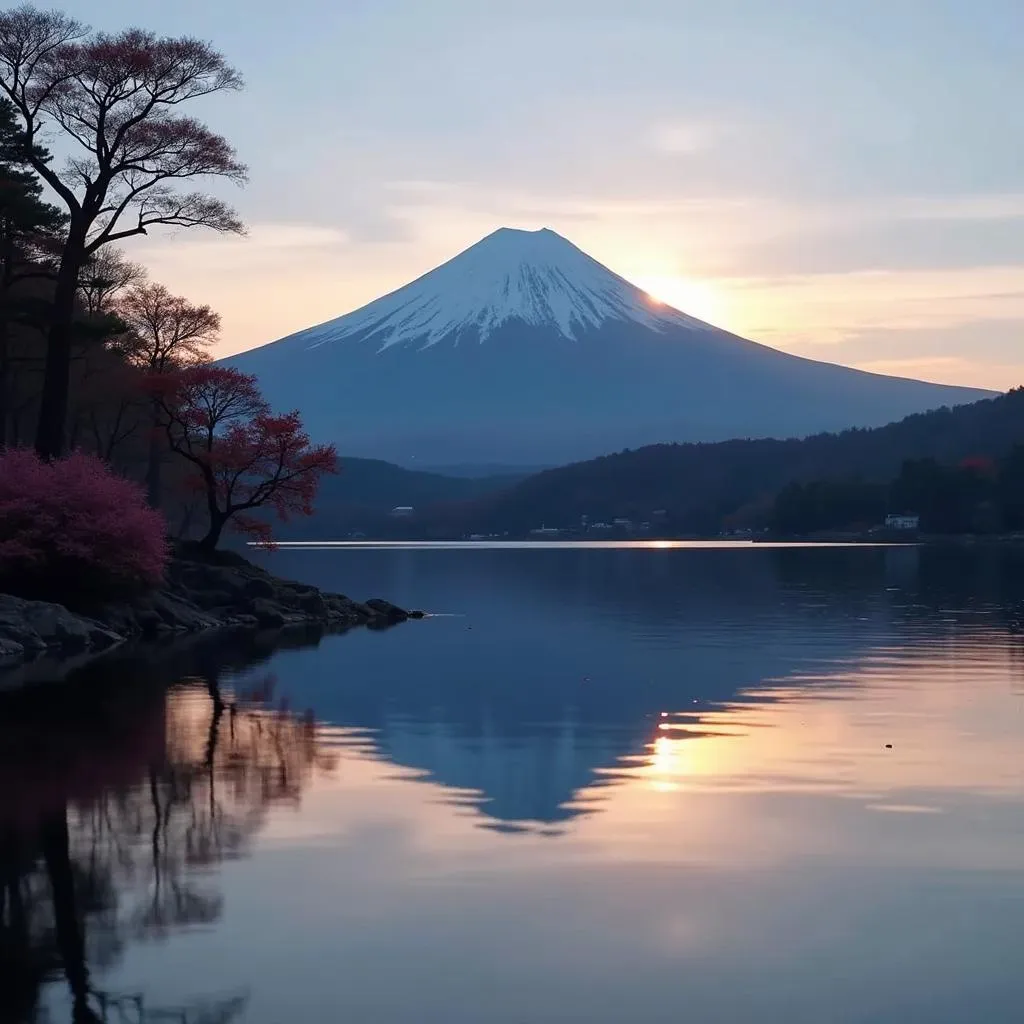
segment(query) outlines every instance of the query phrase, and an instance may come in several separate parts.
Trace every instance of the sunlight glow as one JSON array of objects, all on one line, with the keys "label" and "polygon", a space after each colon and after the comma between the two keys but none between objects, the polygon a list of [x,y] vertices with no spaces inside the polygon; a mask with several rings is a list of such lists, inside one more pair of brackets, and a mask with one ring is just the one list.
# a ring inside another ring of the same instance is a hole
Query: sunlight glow
[{"label": "sunlight glow", "polygon": [[632,277],[633,281],[656,301],[668,305],[689,315],[717,326],[726,321],[727,304],[724,295],[709,282],[690,278],[667,275],[640,275]]},{"label": "sunlight glow", "polygon": [[684,760],[683,741],[672,739],[668,737],[659,737],[653,742],[649,764],[655,785],[668,782],[672,777],[676,777],[686,774],[687,768]]}]

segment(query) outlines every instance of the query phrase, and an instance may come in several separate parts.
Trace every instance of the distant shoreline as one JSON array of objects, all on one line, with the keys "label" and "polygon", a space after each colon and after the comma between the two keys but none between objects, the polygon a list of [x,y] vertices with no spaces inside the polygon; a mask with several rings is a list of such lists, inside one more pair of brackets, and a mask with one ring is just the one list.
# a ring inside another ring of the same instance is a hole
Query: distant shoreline
[{"label": "distant shoreline", "polygon": [[[629,537],[594,539],[570,536],[539,539],[521,538],[437,539],[381,537],[364,537],[356,539],[311,539],[275,542],[274,547],[282,550],[327,549],[349,550],[392,549],[510,550],[571,548],[596,550],[605,549],[709,549],[829,547],[994,546],[1024,545],[1024,533],[989,535],[983,534],[939,535],[915,533],[908,535],[895,530],[885,533],[824,533],[811,536],[695,537],[669,537],[647,538]],[[255,552],[265,548],[257,542],[248,546]]]},{"label": "distant shoreline", "polygon": [[347,550],[470,550],[475,549],[490,550],[563,549],[599,550],[717,550],[750,549],[754,547],[781,548],[810,548],[868,546],[901,546],[901,542],[882,540],[863,541],[857,540],[760,539],[738,538],[671,539],[667,538],[653,539],[626,538],[611,540],[591,540],[571,538],[538,540],[522,539],[442,540],[407,540],[365,538],[358,540],[311,540],[276,543],[276,547],[283,550],[322,550],[326,549]]}]

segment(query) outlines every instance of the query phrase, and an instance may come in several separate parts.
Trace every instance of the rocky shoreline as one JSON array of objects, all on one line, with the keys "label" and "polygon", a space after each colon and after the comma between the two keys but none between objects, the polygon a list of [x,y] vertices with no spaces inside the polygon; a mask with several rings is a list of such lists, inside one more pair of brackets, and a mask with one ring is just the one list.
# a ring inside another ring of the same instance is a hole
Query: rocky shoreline
[{"label": "rocky shoreline", "polygon": [[232,552],[205,553],[192,546],[179,546],[168,566],[163,588],[130,600],[92,604],[71,610],[63,605],[0,594],[0,669],[42,656],[70,656],[101,652],[133,639],[147,640],[220,629],[277,630],[313,625],[332,632],[354,627],[385,628],[424,614],[405,610],[378,598],[359,603],[345,596],[279,578]]}]

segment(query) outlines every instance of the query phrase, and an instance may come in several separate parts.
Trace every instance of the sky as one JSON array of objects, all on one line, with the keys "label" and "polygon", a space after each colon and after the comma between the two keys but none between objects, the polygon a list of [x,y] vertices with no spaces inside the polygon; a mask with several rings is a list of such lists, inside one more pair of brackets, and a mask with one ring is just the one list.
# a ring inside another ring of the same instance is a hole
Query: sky
[{"label": "sky", "polygon": [[133,241],[128,252],[171,289],[218,309],[225,325],[218,355],[246,349],[348,312],[432,268],[499,226],[555,229],[614,270],[684,311],[739,334],[801,355],[924,379],[1005,389],[1024,383],[1024,71],[1020,58],[1024,8],[1020,0],[613,0],[216,0],[87,0],[66,0],[62,9],[105,31],[137,24],[161,33],[199,36],[216,44],[247,79],[244,92],[204,100],[191,111],[230,139],[251,169],[247,188],[219,187],[250,226],[244,240],[191,231]]}]

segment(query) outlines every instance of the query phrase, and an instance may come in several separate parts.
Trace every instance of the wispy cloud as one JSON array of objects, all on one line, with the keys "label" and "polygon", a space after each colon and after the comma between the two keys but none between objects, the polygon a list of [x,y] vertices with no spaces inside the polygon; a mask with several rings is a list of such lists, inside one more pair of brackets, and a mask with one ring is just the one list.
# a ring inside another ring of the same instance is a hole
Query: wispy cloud
[{"label": "wispy cloud", "polygon": [[350,239],[346,231],[336,227],[294,223],[270,223],[252,224],[245,236],[220,236],[194,232],[160,239],[133,249],[133,256],[150,265],[156,274],[164,267],[186,264],[193,267],[231,268],[238,272],[259,268],[283,259],[301,259],[304,254],[346,245]]},{"label": "wispy cloud", "polygon": [[[944,232],[961,232],[975,224],[980,232],[1024,218],[1024,194],[917,196],[798,200],[769,195],[706,192],[680,196],[677,188],[668,194],[600,196],[488,187],[473,182],[403,181],[389,184],[383,197],[392,218],[406,224],[408,236],[421,246],[459,236],[468,242],[497,226],[559,226],[579,244],[598,254],[615,254],[611,264],[621,269],[635,263],[672,260],[680,272],[692,275],[770,274],[778,270],[815,272],[819,260],[835,264],[835,248],[843,250],[842,269],[850,271],[935,266],[941,250],[941,265],[956,265],[956,240],[950,233],[948,251],[942,245]],[[898,261],[894,256],[892,232],[901,230],[906,225]],[[643,265],[638,272],[650,274],[652,268]]]},{"label": "wispy cloud", "polygon": [[941,270],[903,271],[870,271],[851,273],[770,276],[740,279],[720,279],[714,284],[729,294],[728,304],[740,330],[760,339],[819,345],[834,344],[866,330],[915,331],[976,323],[1024,319],[1024,266],[996,266]]},{"label": "wispy cloud", "polygon": [[986,195],[956,195],[945,197],[925,197],[894,200],[887,204],[877,204],[878,215],[884,215],[888,205],[889,215],[895,219],[954,220],[1024,220],[1024,192]]}]

